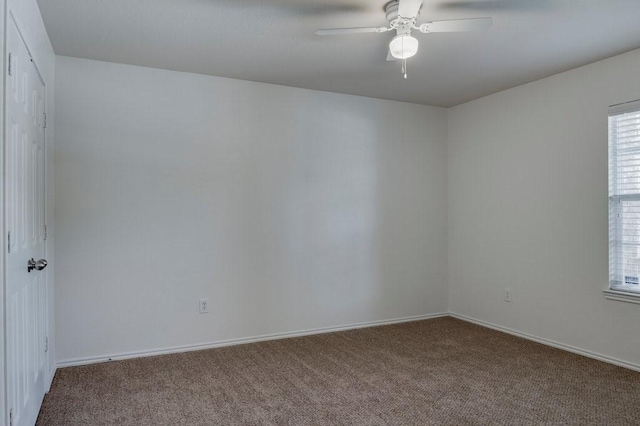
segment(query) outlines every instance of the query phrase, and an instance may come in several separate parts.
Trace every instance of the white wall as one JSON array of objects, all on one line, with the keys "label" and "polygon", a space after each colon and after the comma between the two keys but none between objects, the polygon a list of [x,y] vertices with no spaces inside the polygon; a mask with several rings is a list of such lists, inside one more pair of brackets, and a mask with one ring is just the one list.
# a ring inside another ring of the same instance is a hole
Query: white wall
[{"label": "white wall", "polygon": [[[58,361],[65,361],[268,334],[446,312],[448,301],[446,282],[446,111],[438,108],[153,69],[58,57],[56,88],[56,139],[57,317]],[[212,313],[197,313],[199,297],[209,297]]]},{"label": "white wall", "polygon": [[[632,52],[452,108],[448,112],[449,277],[451,310],[456,313],[635,364],[640,366],[640,306],[604,299],[602,291],[608,282],[607,154],[607,106],[640,98],[640,50]],[[504,288],[513,288],[513,303],[503,302]]]}]

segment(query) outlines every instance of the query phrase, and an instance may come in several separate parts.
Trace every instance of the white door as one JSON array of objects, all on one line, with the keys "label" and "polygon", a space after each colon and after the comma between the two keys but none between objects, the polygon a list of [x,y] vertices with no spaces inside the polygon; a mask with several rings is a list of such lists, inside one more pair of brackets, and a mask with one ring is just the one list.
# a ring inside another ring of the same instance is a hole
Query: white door
[{"label": "white door", "polygon": [[6,323],[7,401],[12,426],[34,425],[45,391],[46,368],[47,292],[45,268],[45,201],[44,146],[45,140],[44,97],[45,91],[40,75],[12,18],[7,21],[7,64],[6,109],[6,154],[5,158],[6,182],[6,222],[8,234],[6,261]]}]

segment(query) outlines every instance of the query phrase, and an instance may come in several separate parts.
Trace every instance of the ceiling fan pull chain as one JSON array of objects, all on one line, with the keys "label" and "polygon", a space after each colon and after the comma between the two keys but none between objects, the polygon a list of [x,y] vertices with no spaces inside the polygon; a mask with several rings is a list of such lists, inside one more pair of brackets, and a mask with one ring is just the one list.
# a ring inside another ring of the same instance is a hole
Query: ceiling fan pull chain
[{"label": "ceiling fan pull chain", "polygon": [[403,59],[403,68],[404,78],[407,79],[407,64],[406,59]]},{"label": "ceiling fan pull chain", "polygon": [[[404,59],[402,59],[402,66],[401,71],[404,75],[405,74],[406,60]],[[404,37],[402,37],[401,40],[401,51],[403,57],[404,55]]]}]

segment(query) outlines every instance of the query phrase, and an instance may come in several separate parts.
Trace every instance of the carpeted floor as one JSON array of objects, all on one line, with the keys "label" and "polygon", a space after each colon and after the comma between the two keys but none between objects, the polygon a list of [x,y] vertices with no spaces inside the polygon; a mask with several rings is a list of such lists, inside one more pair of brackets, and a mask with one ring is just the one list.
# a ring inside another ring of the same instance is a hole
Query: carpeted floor
[{"label": "carpeted floor", "polygon": [[640,373],[624,369],[447,317],[416,322],[193,352],[75,367],[58,370],[50,393],[46,396],[37,425],[382,425],[557,424],[640,425]]}]

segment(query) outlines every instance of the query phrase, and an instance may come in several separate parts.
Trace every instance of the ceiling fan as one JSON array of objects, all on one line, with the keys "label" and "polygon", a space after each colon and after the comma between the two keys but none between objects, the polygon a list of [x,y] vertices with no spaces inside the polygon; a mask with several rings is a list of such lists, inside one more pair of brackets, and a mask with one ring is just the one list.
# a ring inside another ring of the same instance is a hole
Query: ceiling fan
[{"label": "ceiling fan", "polygon": [[389,27],[371,27],[324,29],[316,31],[316,35],[333,35],[363,33],[383,33],[395,30],[396,34],[390,42],[387,61],[402,60],[402,71],[405,79],[407,78],[406,67],[406,60],[418,52],[419,41],[410,34],[413,29],[424,33],[482,31],[491,27],[493,21],[490,17],[480,18],[433,21],[418,24],[417,20],[423,0],[393,0],[385,5],[386,18],[389,23]]}]

